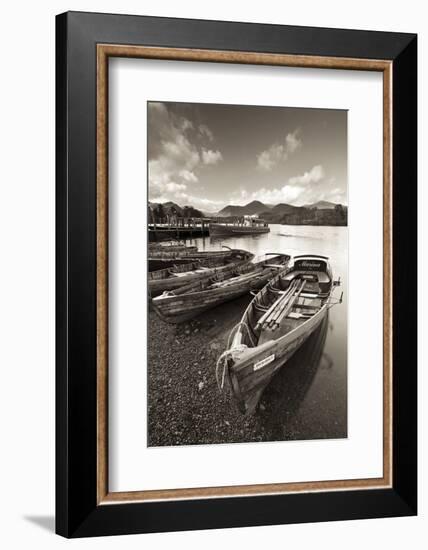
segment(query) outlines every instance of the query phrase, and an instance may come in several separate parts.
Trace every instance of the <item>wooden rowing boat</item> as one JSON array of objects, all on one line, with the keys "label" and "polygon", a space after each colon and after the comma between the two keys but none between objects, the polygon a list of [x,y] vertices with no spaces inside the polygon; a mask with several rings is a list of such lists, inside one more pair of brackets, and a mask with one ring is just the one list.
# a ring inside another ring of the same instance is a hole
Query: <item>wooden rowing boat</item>
[{"label": "wooden rowing boat", "polygon": [[228,249],[223,251],[201,252],[186,256],[190,263],[178,264],[169,268],[148,272],[148,288],[150,297],[154,297],[165,291],[177,289],[190,283],[201,280],[207,279],[218,273],[226,272],[251,261],[254,255],[244,250],[236,249]]},{"label": "wooden rowing boat", "polygon": [[285,270],[291,257],[285,254],[267,254],[262,257],[256,258],[251,261],[228,270],[214,273],[210,277],[194,281],[173,291],[167,291],[152,300],[152,304],[159,317],[166,322],[173,323],[179,323],[190,319],[209,309],[243,295],[248,292],[260,289],[280,271]]},{"label": "wooden rowing boat", "polygon": [[277,274],[254,298],[247,308],[240,322],[231,332],[227,349],[220,357],[217,363],[216,374],[219,387],[222,391],[229,391],[237,403],[239,410],[245,414],[252,414],[255,410],[263,391],[276,373],[319,326],[325,317],[329,308],[342,300],[333,302],[332,292],[334,287],[341,283],[334,281],[328,257],[313,255],[294,256],[294,263],[292,267]]},{"label": "wooden rowing boat", "polygon": [[190,256],[198,253],[198,248],[195,246],[191,246],[171,245],[169,246],[159,246],[153,247],[149,246],[148,255],[149,259],[163,259],[178,258]]},{"label": "wooden rowing boat", "polygon": [[186,264],[190,264],[199,262],[200,260],[189,257],[183,256],[185,257],[171,258],[148,258],[148,272],[152,272],[166,269],[173,268],[178,265]]},{"label": "wooden rowing boat", "polygon": [[230,224],[226,223],[209,223],[209,232],[211,236],[228,236],[241,235],[262,234],[270,232],[269,224],[263,222],[263,223]]},{"label": "wooden rowing boat", "polygon": [[160,243],[148,243],[148,271],[150,272],[168,268],[172,268],[177,265],[191,263],[198,260],[194,257],[191,256],[198,254],[198,250],[197,246],[187,246],[179,242],[164,242]]},{"label": "wooden rowing boat", "polygon": [[163,241],[159,242],[148,243],[148,250],[167,250],[171,251],[176,250],[180,250],[186,248],[192,248],[197,249],[197,246],[189,246],[183,241]]}]

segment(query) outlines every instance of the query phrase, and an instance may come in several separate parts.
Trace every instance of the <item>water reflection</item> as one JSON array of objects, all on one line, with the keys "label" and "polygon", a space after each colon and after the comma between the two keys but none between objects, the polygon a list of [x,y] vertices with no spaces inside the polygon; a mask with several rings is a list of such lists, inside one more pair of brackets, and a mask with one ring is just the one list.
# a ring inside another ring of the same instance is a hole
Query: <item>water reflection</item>
[{"label": "water reflection", "polygon": [[260,427],[262,427],[267,440],[282,440],[291,427],[292,423],[299,411],[312,385],[318,370],[322,368],[328,369],[332,368],[333,362],[330,356],[324,353],[329,323],[328,314],[320,326],[280,370],[272,380],[264,392],[260,402],[258,415]]}]

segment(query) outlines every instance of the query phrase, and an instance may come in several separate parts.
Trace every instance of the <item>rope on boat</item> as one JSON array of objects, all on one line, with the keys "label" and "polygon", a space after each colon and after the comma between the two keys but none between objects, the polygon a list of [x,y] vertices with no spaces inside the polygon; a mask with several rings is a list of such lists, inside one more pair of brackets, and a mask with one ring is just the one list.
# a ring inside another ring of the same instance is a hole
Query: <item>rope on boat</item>
[{"label": "rope on boat", "polygon": [[255,343],[250,331],[248,324],[244,321],[241,321],[234,326],[229,334],[227,345],[227,349],[231,348],[230,347],[233,333],[243,325],[246,329],[252,346],[255,347]]},{"label": "rope on boat", "polygon": [[[226,371],[228,364],[229,357],[232,355],[230,350],[225,350],[219,357],[216,364],[216,370],[215,372],[217,384],[220,391],[222,391],[224,387],[224,383],[225,379]],[[221,383],[220,380],[219,375],[219,371],[221,364],[222,360],[223,362],[223,367],[221,379]]]},{"label": "rope on boat", "polygon": [[[233,359],[233,352],[241,351],[247,347],[244,343],[236,347],[232,350],[230,348],[232,341],[232,337],[238,328],[239,329],[242,325],[246,328],[250,341],[253,347],[255,347],[255,343],[250,331],[248,324],[244,321],[240,321],[239,323],[234,326],[229,334],[227,344],[227,348],[219,357],[216,363],[216,368],[215,372],[217,384],[220,391],[223,391],[226,374],[228,367],[228,361],[230,358]],[[222,369],[221,380],[220,382],[219,370],[223,361]]]}]

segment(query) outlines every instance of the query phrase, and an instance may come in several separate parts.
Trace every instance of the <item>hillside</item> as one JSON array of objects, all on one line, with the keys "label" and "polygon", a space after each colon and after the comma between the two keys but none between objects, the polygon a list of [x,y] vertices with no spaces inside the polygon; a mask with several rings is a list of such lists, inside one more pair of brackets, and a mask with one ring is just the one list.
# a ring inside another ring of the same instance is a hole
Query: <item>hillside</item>
[{"label": "hillside", "polygon": [[269,206],[266,205],[259,201],[253,201],[244,206],[230,205],[225,207],[216,214],[220,217],[234,216],[257,215],[264,211],[269,209]]},{"label": "hillside", "polygon": [[303,206],[306,208],[313,209],[315,208],[320,209],[334,209],[336,205],[337,204],[328,201],[324,201],[322,200],[315,203]]},{"label": "hillside", "polygon": [[291,225],[347,225],[347,206],[336,204],[326,201],[319,201],[316,203],[304,206],[296,206],[284,203],[280,203],[274,206],[265,204],[259,201],[253,201],[244,206],[230,205],[225,207],[218,213],[205,214],[191,206],[181,206],[173,202],[157,203],[149,202],[149,220],[157,222],[171,216],[200,218],[201,217],[229,217],[234,218],[252,215],[256,215],[260,218],[272,223]]},{"label": "hillside", "polygon": [[333,208],[303,207],[298,207],[286,204],[280,204],[268,211],[262,212],[259,217],[271,223],[285,224],[290,225],[347,225],[347,207],[340,205],[333,205]]},{"label": "hillside", "polygon": [[301,207],[299,207],[284,203],[280,203],[273,207],[270,211],[271,212],[277,215],[281,215],[290,214],[295,212],[301,209]]}]

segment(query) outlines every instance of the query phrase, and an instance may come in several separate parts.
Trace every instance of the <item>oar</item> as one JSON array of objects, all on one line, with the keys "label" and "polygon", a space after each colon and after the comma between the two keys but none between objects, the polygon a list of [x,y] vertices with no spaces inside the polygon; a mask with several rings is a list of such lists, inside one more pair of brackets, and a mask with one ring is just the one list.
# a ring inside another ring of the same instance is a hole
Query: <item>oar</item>
[{"label": "oar", "polygon": [[272,321],[276,321],[281,315],[285,308],[287,308],[290,302],[294,300],[294,296],[296,296],[295,292],[299,293],[301,291],[302,285],[301,281],[296,280],[296,284],[293,288],[292,296],[290,298],[286,303],[282,304],[280,309],[276,312],[275,317]]},{"label": "oar", "polygon": [[289,313],[293,307],[295,303],[299,297],[304,287],[305,287],[306,282],[304,279],[301,286],[298,291],[293,297],[290,301],[288,305],[282,311],[279,315],[276,321],[277,325],[279,326],[282,321]]},{"label": "oar", "polygon": [[259,320],[257,324],[257,327],[265,325],[269,322],[270,318],[273,314],[276,309],[283,301],[288,299],[289,296],[293,290],[294,286],[294,280],[285,294],[281,295],[272,305],[267,311]]},{"label": "oar", "polygon": [[272,312],[268,319],[266,319],[265,325],[269,328],[275,323],[276,319],[280,313],[287,304],[290,299],[294,293],[297,287],[297,281],[293,281],[288,290],[284,295],[283,298],[278,305]]}]

